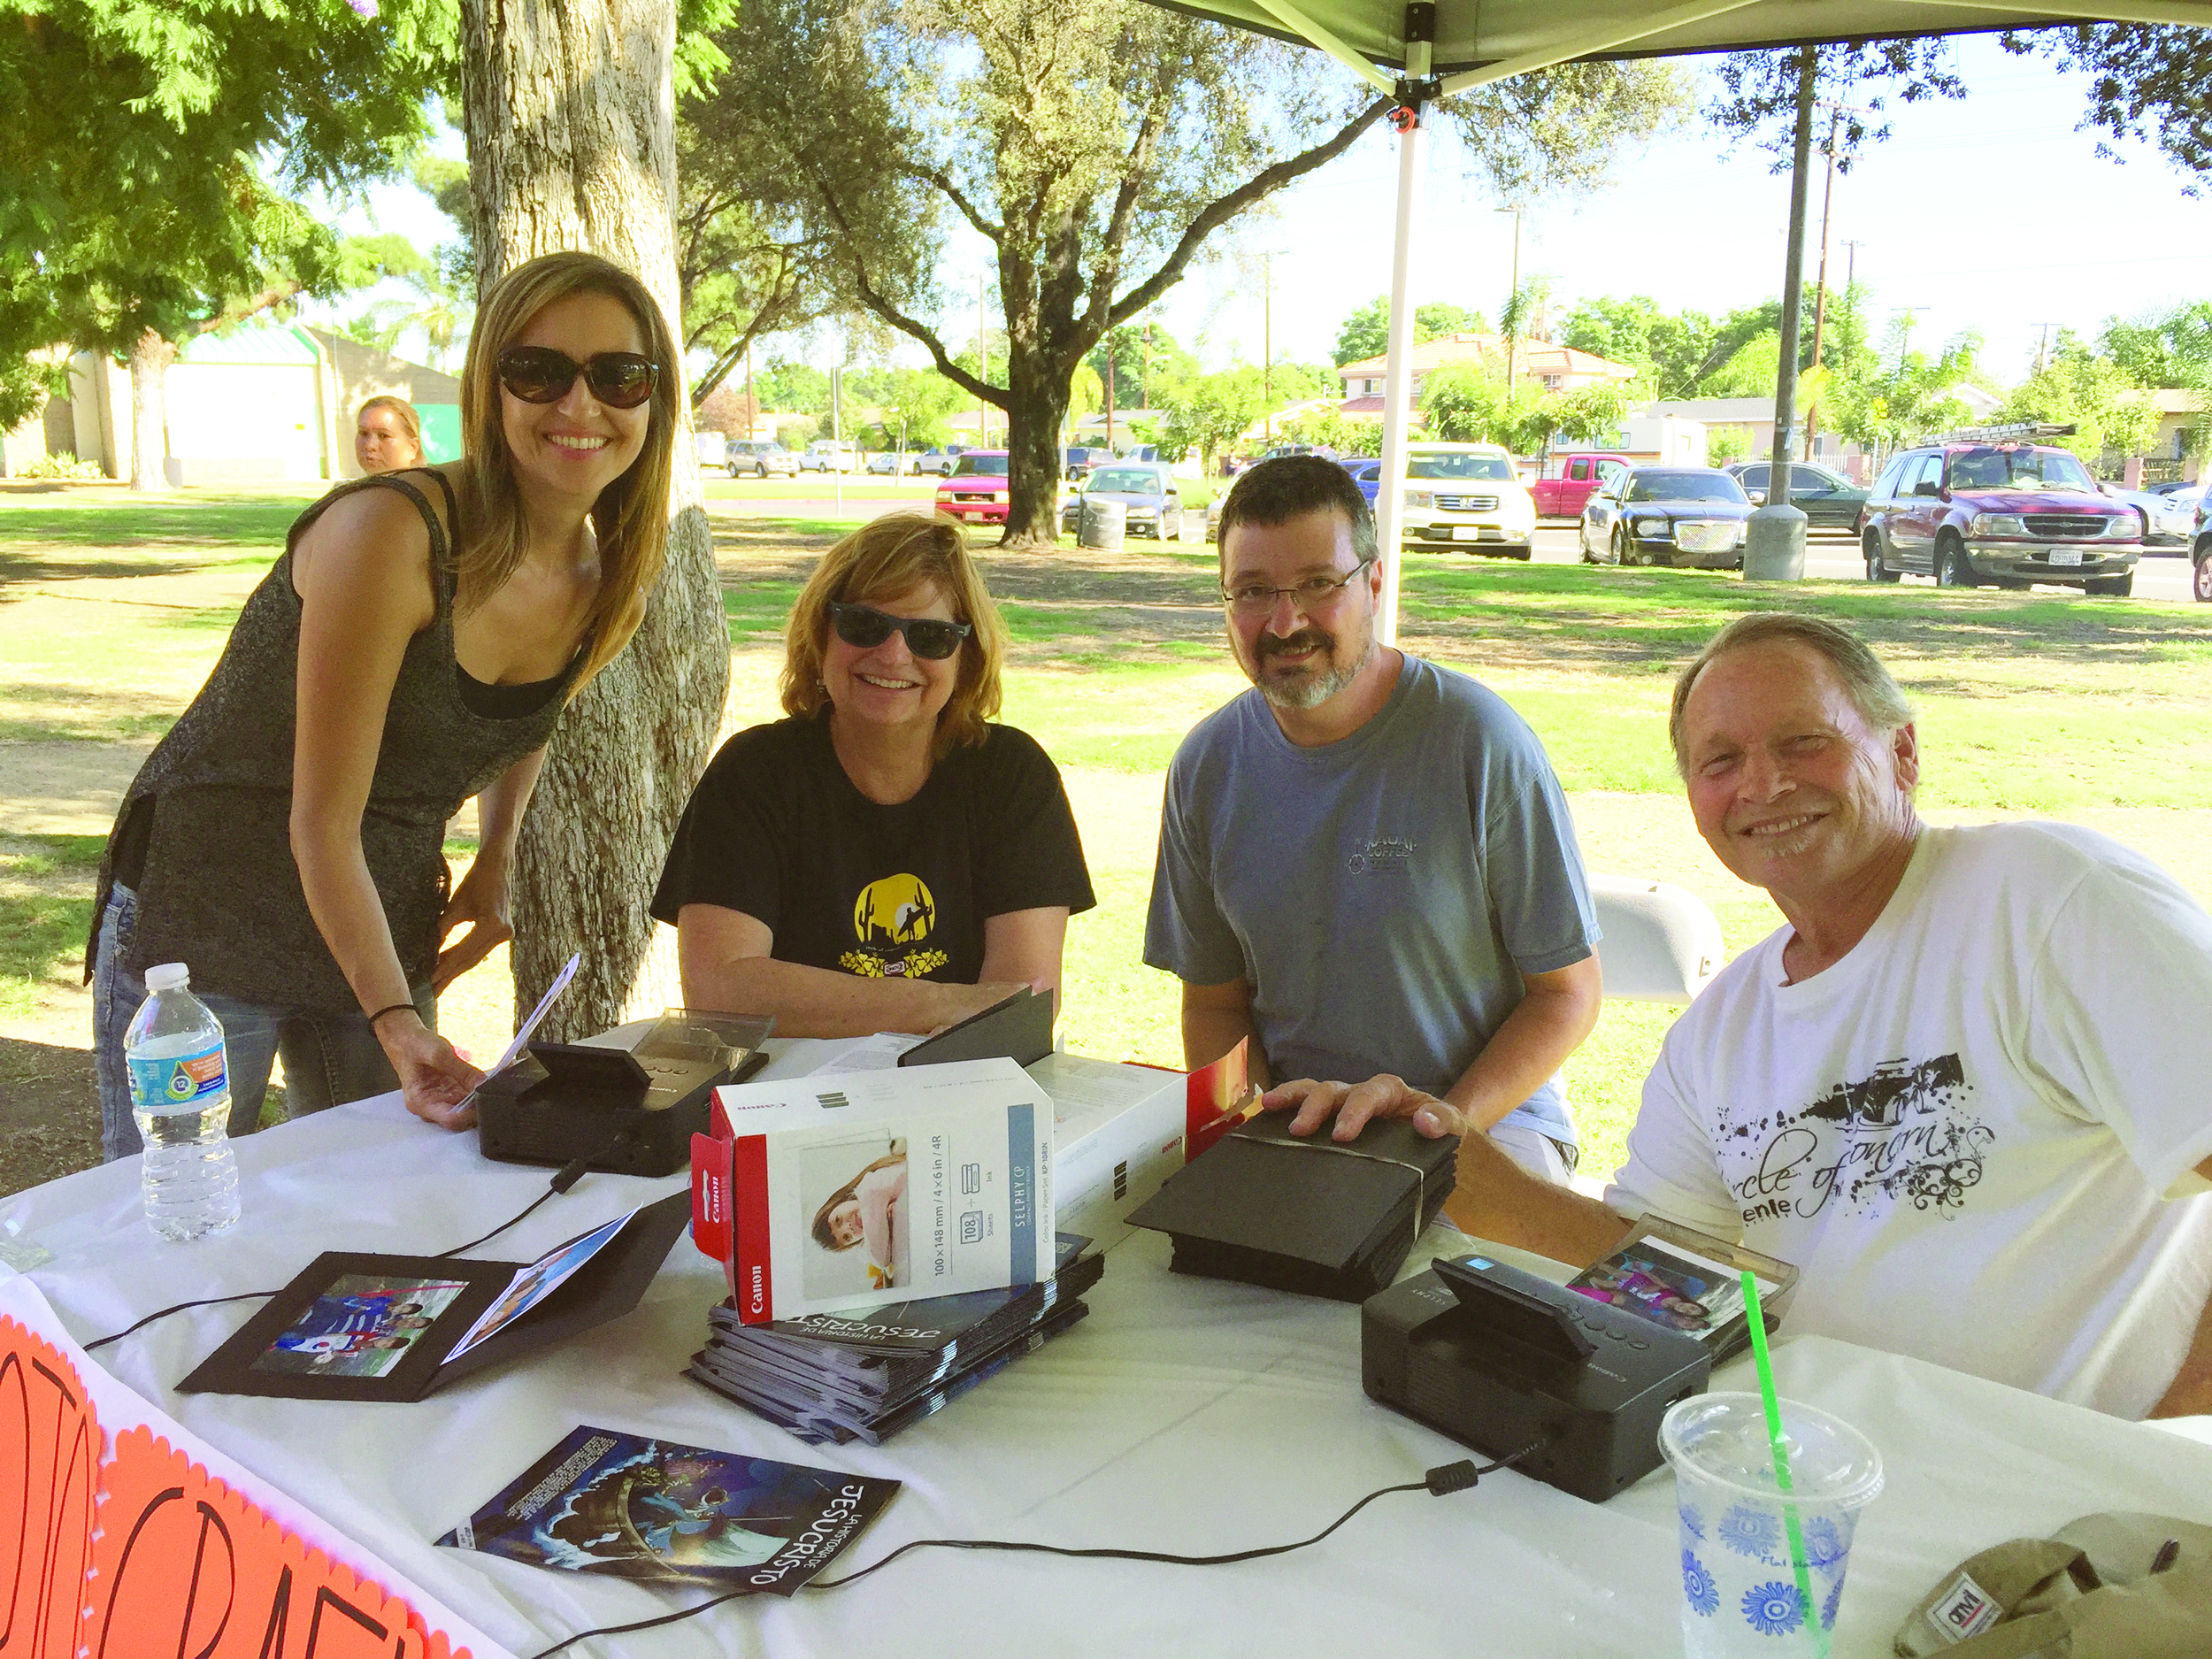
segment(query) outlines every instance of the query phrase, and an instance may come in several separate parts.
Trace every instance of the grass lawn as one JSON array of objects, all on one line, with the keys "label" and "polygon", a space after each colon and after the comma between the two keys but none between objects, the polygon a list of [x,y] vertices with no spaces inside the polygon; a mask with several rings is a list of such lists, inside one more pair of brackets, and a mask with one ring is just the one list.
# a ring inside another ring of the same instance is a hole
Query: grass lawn
[{"label": "grass lawn", "polygon": [[[2147,834],[2176,833],[2212,800],[2212,607],[1835,582],[1756,590],[1725,574],[1432,559],[1415,556],[1404,572],[1404,640],[1413,649],[1479,674],[1531,720],[1576,800],[1587,857],[1595,867],[1651,874],[1650,845],[1680,849],[1684,815],[1663,729],[1671,672],[1719,625],[1740,611],[1778,603],[1846,619],[1878,644],[1921,706],[1927,805],[1950,814],[2138,815]],[[0,494],[0,1033],[73,982],[98,851],[95,835],[21,833],[10,814],[39,790],[11,768],[97,759],[162,732],[206,675],[242,595],[275,554],[302,496],[238,495],[152,503]],[[1172,1063],[1179,1056],[1173,984],[1139,960],[1162,771],[1189,725],[1244,687],[1223,649],[1211,549],[1134,542],[1119,553],[981,554],[1013,640],[1003,718],[1038,736],[1070,776],[1101,904],[1070,930],[1066,1034],[1078,1049]],[[782,618],[820,549],[852,526],[821,518],[713,514],[720,480],[709,488],[733,653],[733,725],[772,718]],[[1615,1002],[1568,1071],[1595,1171],[1614,1167],[1641,1080],[1674,1010]],[[1770,904],[1721,876],[1701,887],[1734,951],[1775,925]],[[2204,891],[2183,841],[2169,864]]]}]

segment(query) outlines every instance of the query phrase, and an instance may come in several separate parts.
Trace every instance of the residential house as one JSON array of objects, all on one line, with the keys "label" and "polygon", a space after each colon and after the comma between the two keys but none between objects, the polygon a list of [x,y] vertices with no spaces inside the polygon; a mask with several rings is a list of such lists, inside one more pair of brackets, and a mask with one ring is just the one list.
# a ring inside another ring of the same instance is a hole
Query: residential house
[{"label": "residential house", "polygon": [[[1512,368],[1517,379],[1539,384],[1545,391],[1569,390],[1598,382],[1631,382],[1638,373],[1634,368],[1575,349],[1531,338],[1511,342]],[[1428,374],[1445,364],[1472,362],[1506,370],[1509,343],[1502,334],[1463,333],[1436,337],[1412,349],[1409,365],[1409,408],[1417,409]],[[1380,416],[1384,410],[1387,357],[1379,356],[1343,365],[1336,371],[1344,383],[1345,399],[1340,409],[1347,415]]]}]

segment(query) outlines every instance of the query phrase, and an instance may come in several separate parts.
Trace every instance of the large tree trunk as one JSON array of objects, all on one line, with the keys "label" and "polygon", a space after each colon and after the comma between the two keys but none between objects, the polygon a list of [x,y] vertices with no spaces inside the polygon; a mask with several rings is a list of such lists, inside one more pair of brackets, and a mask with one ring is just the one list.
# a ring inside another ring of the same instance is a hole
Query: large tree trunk
[{"label": "large tree trunk", "polygon": [[133,344],[128,358],[132,396],[132,453],[130,487],[134,491],[165,491],[171,488],[165,471],[166,444],[165,380],[165,370],[177,356],[175,346],[153,329],[146,329]]},{"label": "large tree trunk", "polygon": [[1063,470],[1059,435],[1069,400],[1070,373],[1052,373],[1048,355],[1039,349],[1010,349],[1008,399],[1010,505],[1003,545],[1052,547],[1058,534],[1059,485]]},{"label": "large tree trunk", "polygon": [[[565,712],[518,845],[513,958],[518,1005],[530,1007],[572,951],[584,956],[577,979],[549,1017],[549,1035],[566,1039],[598,1031],[637,1012],[679,1002],[672,952],[645,910],[675,825],[719,726],[728,683],[729,643],[685,400],[677,445],[667,565],[634,642]],[[673,338],[682,340],[672,208],[675,196],[672,72],[675,25],[673,0],[464,0],[464,91],[480,283],[540,253],[570,250],[595,251],[634,271],[662,303]],[[666,367],[683,386],[681,364]]]}]

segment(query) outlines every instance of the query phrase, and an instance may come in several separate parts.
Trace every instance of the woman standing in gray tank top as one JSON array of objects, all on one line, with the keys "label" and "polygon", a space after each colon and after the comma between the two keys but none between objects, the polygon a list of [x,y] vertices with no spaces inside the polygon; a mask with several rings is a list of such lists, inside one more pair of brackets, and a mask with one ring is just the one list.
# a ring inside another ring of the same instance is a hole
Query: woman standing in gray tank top
[{"label": "woman standing in gray tank top", "polygon": [[[626,646],[664,560],[681,365],[661,309],[633,275],[592,255],[565,252],[530,260],[501,278],[480,305],[463,377],[464,458],[441,466],[373,476],[329,492],[292,526],[285,552],[248,600],[210,680],[137,774],[109,838],[88,957],[105,1156],[138,1151],[121,1041],[152,964],[180,960],[227,1033],[235,1134],[255,1128],[273,1055],[283,1053],[291,1115],[395,1087],[423,1118],[457,1130],[473,1119],[460,1103],[481,1075],[434,1032],[435,992],[510,937],[508,873],[516,836],[556,720],[570,695]],[[453,887],[442,849],[445,824],[471,796],[479,800],[480,852],[465,879]]]}]

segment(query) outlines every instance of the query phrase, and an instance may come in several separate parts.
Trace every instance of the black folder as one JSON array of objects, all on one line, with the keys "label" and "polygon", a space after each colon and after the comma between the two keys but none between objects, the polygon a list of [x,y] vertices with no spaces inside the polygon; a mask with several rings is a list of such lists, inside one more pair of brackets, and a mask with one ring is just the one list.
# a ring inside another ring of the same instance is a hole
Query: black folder
[{"label": "black folder", "polygon": [[1051,992],[1038,993],[1025,986],[980,1011],[939,1032],[901,1055],[896,1064],[902,1067],[1007,1057],[1025,1067],[1052,1053],[1055,999]]},{"label": "black folder", "polygon": [[[413,1402],[478,1371],[617,1318],[634,1308],[691,1217],[687,1190],[641,1208],[563,1283],[457,1360],[446,1357],[529,1263],[333,1251],[320,1256],[180,1384],[176,1391],[346,1401]],[[365,1329],[408,1328],[411,1338],[380,1375],[338,1374],[309,1369],[299,1347],[280,1349],[280,1340],[315,1327],[317,1305],[343,1310],[349,1297]],[[424,1311],[395,1319],[394,1299]]]},{"label": "black folder", "polygon": [[1290,1112],[1264,1113],[1223,1138],[1171,1178],[1129,1217],[1131,1225],[1169,1233],[1174,1241],[1173,1270],[1343,1301],[1362,1301],[1390,1285],[1421,1231],[1432,1219],[1454,1186],[1457,1139],[1425,1137],[1402,1119],[1372,1122],[1350,1143],[1333,1141],[1325,1127],[1310,1138],[1289,1135]]}]

